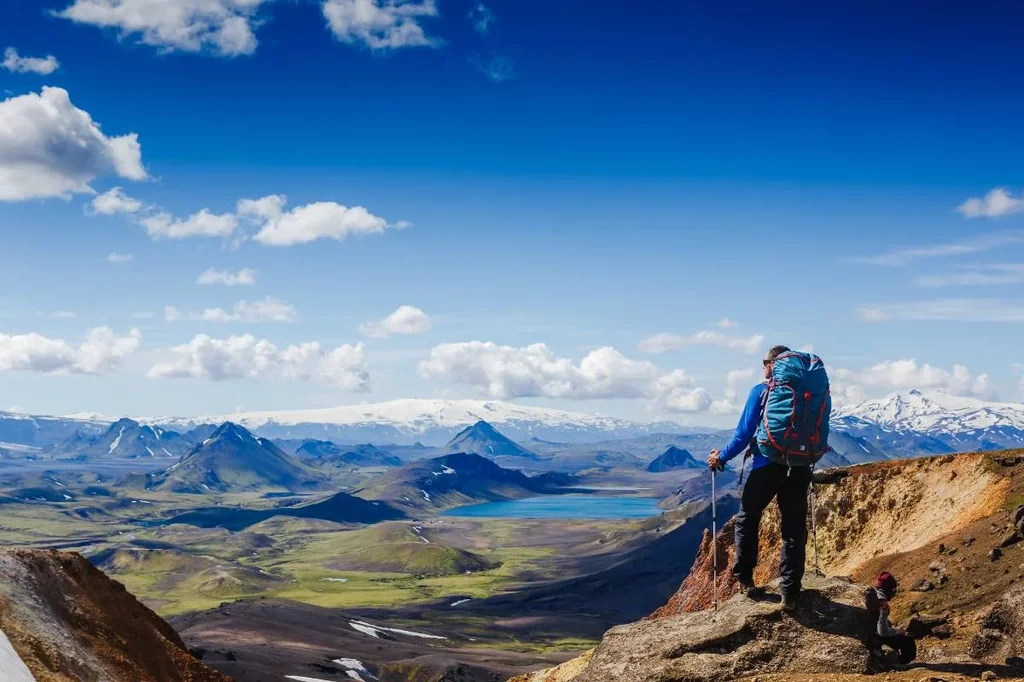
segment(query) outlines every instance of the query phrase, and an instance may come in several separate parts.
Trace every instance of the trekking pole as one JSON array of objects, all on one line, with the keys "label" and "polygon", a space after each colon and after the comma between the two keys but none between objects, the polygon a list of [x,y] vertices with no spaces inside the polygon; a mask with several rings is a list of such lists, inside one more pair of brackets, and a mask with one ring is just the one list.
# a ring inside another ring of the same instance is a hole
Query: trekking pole
[{"label": "trekking pole", "polygon": [[812,466],[811,473],[811,484],[810,488],[811,502],[811,510],[812,532],[815,569],[816,576],[823,576],[819,564],[818,548],[816,528],[816,490],[813,476],[814,472]]},{"label": "trekking pole", "polygon": [[712,483],[711,487],[712,497],[712,538],[711,538],[713,553],[713,592],[714,610],[717,612],[719,606],[718,601],[717,576],[718,571],[717,558],[717,516],[716,493],[716,469],[712,467],[711,474]]}]

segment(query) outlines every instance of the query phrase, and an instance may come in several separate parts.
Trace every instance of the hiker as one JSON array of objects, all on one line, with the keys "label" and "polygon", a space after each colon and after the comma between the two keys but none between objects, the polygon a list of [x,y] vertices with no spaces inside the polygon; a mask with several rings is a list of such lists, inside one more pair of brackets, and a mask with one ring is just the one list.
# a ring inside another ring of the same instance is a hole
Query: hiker
[{"label": "hiker", "polygon": [[812,354],[792,351],[787,346],[775,346],[769,350],[763,361],[765,381],[754,386],[749,395],[732,439],[723,451],[713,450],[707,461],[712,470],[722,470],[726,464],[744,450],[752,459],[751,471],[741,494],[741,506],[735,521],[736,556],[733,571],[743,594],[750,596],[755,589],[753,576],[758,556],[758,535],[762,514],[769,503],[776,498],[780,513],[782,541],[780,590],[784,609],[791,612],[797,608],[806,561],[808,494],[813,465],[828,449],[828,424],[831,408],[828,378],[820,358]]},{"label": "hiker", "polygon": [[907,664],[916,659],[916,641],[904,630],[893,626],[889,619],[890,609],[889,602],[895,595],[898,589],[898,582],[891,573],[882,571],[878,576],[876,582],[876,590],[879,612],[877,627],[877,633],[883,644],[887,645],[898,652],[900,664]]}]

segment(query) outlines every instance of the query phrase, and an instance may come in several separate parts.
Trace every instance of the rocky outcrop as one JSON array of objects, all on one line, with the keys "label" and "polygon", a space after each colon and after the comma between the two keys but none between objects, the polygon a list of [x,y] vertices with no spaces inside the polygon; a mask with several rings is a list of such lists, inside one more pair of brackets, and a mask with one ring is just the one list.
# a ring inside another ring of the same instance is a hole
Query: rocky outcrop
[{"label": "rocky outcrop", "polygon": [[[864,587],[845,580],[810,578],[802,609],[793,616],[783,612],[778,597],[769,595],[757,601],[736,596],[725,602],[717,612],[686,613],[615,627],[607,633],[582,670],[564,679],[592,682],[709,682],[769,673],[805,674],[828,673],[865,674],[871,671],[871,654],[863,641],[872,624],[864,605]],[[558,677],[540,677],[543,682],[554,682]]]},{"label": "rocky outcrop", "polygon": [[121,584],[110,579],[78,554],[52,551],[20,550],[1,550],[0,555],[0,629],[9,640],[13,650],[38,682],[232,682],[229,678],[207,667],[194,658],[171,627],[127,592]]},{"label": "rocky outcrop", "polygon": [[[1024,514],[1024,459],[1019,451],[876,463],[816,474],[817,561],[824,575],[853,577],[825,578],[815,574],[814,547],[809,537],[805,599],[794,617],[782,612],[777,599],[753,600],[736,595],[738,587],[732,574],[734,521],[726,522],[715,539],[706,531],[689,575],[668,602],[641,622],[613,628],[590,655],[516,682],[611,682],[695,682],[705,680],[757,679],[773,681],[853,679],[891,662],[871,639],[872,621],[864,597],[878,570],[893,571],[904,588],[892,603],[894,620],[917,633],[920,664],[944,675],[924,680],[956,680],[987,675],[984,679],[1023,679],[1024,667]],[[761,523],[759,560],[754,582],[770,586],[778,575],[781,538],[776,505],[770,505]],[[713,547],[717,547],[719,611],[714,612]]]}]

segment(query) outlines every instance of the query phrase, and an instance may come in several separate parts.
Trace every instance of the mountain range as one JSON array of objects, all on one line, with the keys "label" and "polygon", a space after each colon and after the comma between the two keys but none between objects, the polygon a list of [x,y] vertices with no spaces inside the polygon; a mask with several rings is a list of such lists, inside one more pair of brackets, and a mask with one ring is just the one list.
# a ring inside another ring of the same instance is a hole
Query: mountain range
[{"label": "mountain range", "polygon": [[565,443],[631,438],[652,433],[686,433],[693,430],[673,422],[641,423],[588,413],[536,407],[499,401],[428,399],[402,399],[374,404],[348,405],[322,409],[258,412],[184,419],[149,420],[180,431],[199,424],[232,421],[269,438],[316,438],[348,443],[363,442],[407,444],[420,443],[439,446],[448,442],[464,429],[482,420],[493,425],[510,438],[522,442],[535,438]]},{"label": "mountain range", "polygon": [[163,459],[180,457],[192,447],[193,443],[190,438],[155,425],[143,424],[131,419],[123,418],[111,425],[103,432],[97,435],[90,436],[78,431],[71,437],[56,447],[53,452],[59,455],[65,455],[84,460],[91,460],[99,458],[134,459],[144,458]]},{"label": "mountain range", "polygon": [[[93,414],[52,417],[0,412],[0,447],[21,446],[58,449],[68,455],[77,447],[87,449],[89,457],[107,455],[122,426],[127,426],[122,442],[132,444],[133,456],[148,456],[148,448],[159,456],[166,444],[147,435],[132,439],[137,424],[179,433],[184,441],[201,442],[223,421],[232,421],[265,438],[333,441],[338,444],[371,443],[411,447],[477,451],[477,445],[493,446],[494,435],[471,429],[483,420],[505,439],[532,447],[524,453],[548,456],[553,450],[566,451],[583,446],[582,459],[589,457],[589,444],[672,436],[695,441],[686,444],[703,450],[709,437],[715,441],[726,436],[711,429],[697,430],[669,422],[641,423],[589,414],[492,401],[407,399],[375,404],[345,406],[315,410],[245,413],[223,417],[135,419],[130,423]],[[829,462],[839,464],[920,455],[1024,446],[1024,404],[994,402],[912,390],[835,409],[832,420],[834,453]],[[465,444],[452,442],[468,429],[471,442]],[[339,446],[346,452],[353,451],[349,445]]]}]

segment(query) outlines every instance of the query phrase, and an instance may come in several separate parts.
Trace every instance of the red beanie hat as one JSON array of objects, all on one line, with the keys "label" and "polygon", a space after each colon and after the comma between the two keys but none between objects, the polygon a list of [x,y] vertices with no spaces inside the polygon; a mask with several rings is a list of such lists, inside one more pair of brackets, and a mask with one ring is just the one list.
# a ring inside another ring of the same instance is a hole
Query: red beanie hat
[{"label": "red beanie hat", "polygon": [[897,580],[888,572],[881,572],[877,577],[876,584],[875,586],[888,592],[897,589]]}]

